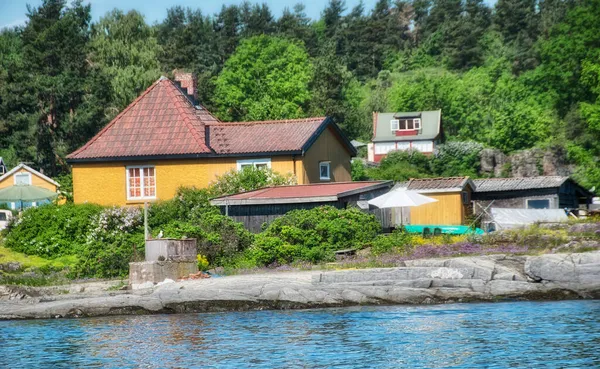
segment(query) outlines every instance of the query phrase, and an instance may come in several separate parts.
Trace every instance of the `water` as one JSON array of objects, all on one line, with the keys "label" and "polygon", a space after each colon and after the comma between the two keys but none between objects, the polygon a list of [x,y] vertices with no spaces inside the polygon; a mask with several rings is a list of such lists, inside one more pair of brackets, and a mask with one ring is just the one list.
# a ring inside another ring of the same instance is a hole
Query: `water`
[{"label": "water", "polygon": [[125,368],[330,368],[596,368],[600,367],[600,301],[568,301],[564,302],[522,302],[417,306],[367,307],[294,311],[273,311],[202,314],[111,317],[73,320],[11,321],[0,322],[0,366],[14,368],[69,368],[92,367]]}]

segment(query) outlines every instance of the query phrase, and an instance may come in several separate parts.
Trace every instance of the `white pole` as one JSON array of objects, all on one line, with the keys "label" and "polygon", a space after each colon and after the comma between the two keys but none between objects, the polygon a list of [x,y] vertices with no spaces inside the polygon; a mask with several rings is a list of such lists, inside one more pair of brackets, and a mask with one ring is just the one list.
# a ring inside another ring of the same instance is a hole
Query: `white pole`
[{"label": "white pole", "polygon": [[145,240],[147,240],[149,239],[148,220],[148,203],[146,202],[144,202],[144,226],[145,236]]}]

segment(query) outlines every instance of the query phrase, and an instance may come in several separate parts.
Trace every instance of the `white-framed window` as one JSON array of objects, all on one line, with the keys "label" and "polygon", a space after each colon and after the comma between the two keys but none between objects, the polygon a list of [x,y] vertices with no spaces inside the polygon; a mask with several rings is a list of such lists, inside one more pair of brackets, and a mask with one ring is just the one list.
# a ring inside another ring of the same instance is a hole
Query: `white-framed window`
[{"label": "white-framed window", "polygon": [[321,180],[326,181],[330,180],[330,163],[329,161],[319,162],[320,181]]},{"label": "white-framed window", "polygon": [[376,155],[380,155],[387,154],[387,153],[396,149],[396,143],[392,142],[376,142],[374,146],[374,152]]},{"label": "white-framed window", "polygon": [[240,171],[247,167],[254,167],[260,169],[271,168],[271,159],[269,158],[264,158],[260,159],[254,159],[238,160],[237,163],[237,170]]},{"label": "white-framed window", "polygon": [[429,153],[433,152],[433,141],[413,141],[412,144],[412,148],[421,152]]},{"label": "white-framed window", "polygon": [[409,150],[411,146],[410,147],[410,142],[403,141],[401,142],[397,142],[396,145],[396,149],[399,150],[405,150],[403,151]]},{"label": "white-framed window", "polygon": [[126,166],[127,180],[127,200],[150,199],[156,199],[156,171],[154,166]]},{"label": "white-framed window", "polygon": [[526,205],[527,209],[550,209],[551,200],[549,199],[527,199],[526,201]]},{"label": "white-framed window", "polygon": [[19,172],[21,173],[16,173],[14,176],[14,184],[17,185],[31,185],[32,181],[31,180],[31,173],[25,172]]},{"label": "white-framed window", "polygon": [[419,118],[412,118],[408,119],[397,119],[391,120],[391,130],[394,131],[405,131],[420,130],[421,128],[421,119]]}]

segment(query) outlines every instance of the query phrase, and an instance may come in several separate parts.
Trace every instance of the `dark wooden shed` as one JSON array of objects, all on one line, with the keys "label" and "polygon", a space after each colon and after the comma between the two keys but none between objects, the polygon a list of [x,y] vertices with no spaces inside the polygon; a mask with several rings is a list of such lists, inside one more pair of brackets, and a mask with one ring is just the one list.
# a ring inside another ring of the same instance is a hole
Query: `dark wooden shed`
[{"label": "dark wooden shed", "polygon": [[489,208],[553,209],[588,209],[592,201],[594,194],[581,186],[569,177],[563,176],[540,176],[538,177],[516,178],[495,178],[474,180],[475,186],[473,197],[475,214],[481,214],[487,212]]},{"label": "dark wooden shed", "polygon": [[393,186],[393,181],[367,181],[363,182],[344,182],[304,185],[270,187],[252,191],[244,192],[217,198],[211,200],[211,204],[219,206],[222,213],[243,224],[249,230],[256,233],[261,232],[263,224],[268,224],[275,219],[282,216],[291,210],[302,209],[309,209],[327,205],[342,209],[354,206],[374,214],[380,221],[384,229],[390,229],[390,223],[389,209],[369,209],[367,201],[388,192]]}]

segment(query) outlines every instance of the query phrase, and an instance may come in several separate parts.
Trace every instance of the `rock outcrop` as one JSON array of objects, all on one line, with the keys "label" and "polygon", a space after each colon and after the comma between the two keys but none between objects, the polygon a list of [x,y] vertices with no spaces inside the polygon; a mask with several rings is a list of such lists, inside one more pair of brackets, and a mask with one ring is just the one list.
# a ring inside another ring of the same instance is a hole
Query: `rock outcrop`
[{"label": "rock outcrop", "polygon": [[600,298],[600,251],[574,254],[550,254],[539,256],[519,256],[497,255],[441,259],[411,260],[396,268],[387,268],[340,271],[315,271],[236,276],[162,284],[148,289],[87,294],[81,293],[35,297],[31,294],[16,300],[0,302],[0,319],[13,319],[77,317],[125,314],[201,312],[230,310],[283,309],[378,304],[420,304],[477,301],[494,301],[510,299],[557,299]]},{"label": "rock outcrop", "polygon": [[574,173],[575,166],[568,162],[566,153],[562,148],[554,149],[542,150],[538,148],[534,148],[517,152],[508,156],[498,149],[485,149],[480,152],[480,174],[498,177],[523,177],[546,176],[568,176]]}]

